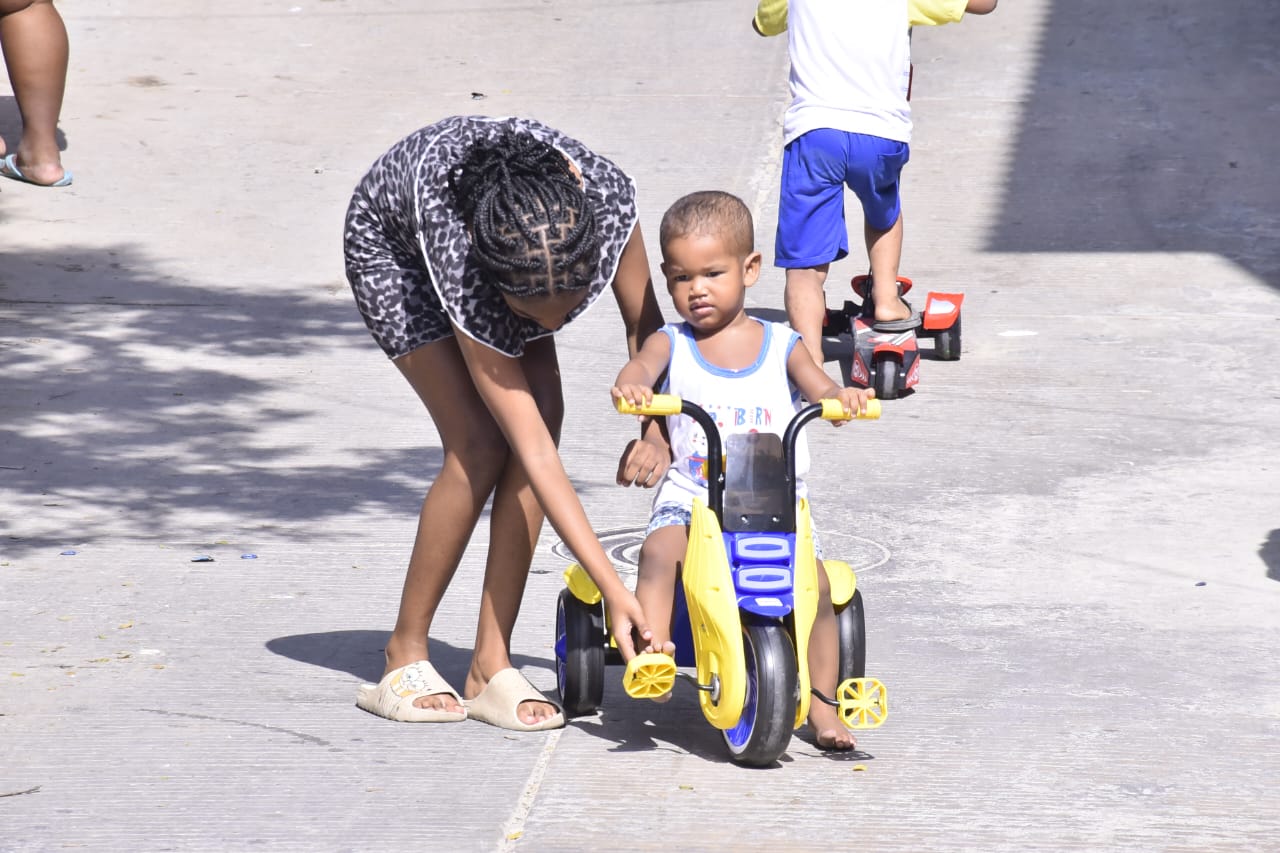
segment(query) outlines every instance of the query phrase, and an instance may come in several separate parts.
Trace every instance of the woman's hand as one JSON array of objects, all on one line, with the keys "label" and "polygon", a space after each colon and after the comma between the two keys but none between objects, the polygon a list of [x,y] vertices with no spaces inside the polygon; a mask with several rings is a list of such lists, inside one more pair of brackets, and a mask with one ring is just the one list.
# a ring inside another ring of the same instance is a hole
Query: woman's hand
[{"label": "woman's hand", "polygon": [[658,484],[670,463],[669,451],[665,444],[660,446],[646,439],[640,438],[629,442],[620,460],[616,480],[619,485],[628,486],[636,485],[645,488],[652,488]]},{"label": "woman's hand", "polygon": [[652,633],[637,598],[624,587],[614,595],[606,598],[605,604],[609,614],[610,630],[625,663],[637,655],[635,643],[637,638],[647,646],[652,639]]}]

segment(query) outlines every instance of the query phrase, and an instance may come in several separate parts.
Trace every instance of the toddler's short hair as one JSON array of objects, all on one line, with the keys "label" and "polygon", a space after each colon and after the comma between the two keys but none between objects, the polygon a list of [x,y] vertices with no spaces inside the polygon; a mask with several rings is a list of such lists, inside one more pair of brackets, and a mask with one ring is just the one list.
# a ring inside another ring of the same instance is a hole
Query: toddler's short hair
[{"label": "toddler's short hair", "polygon": [[713,190],[690,193],[679,199],[666,211],[661,222],[659,235],[660,245],[664,251],[670,242],[678,238],[694,235],[714,236],[722,240],[727,248],[739,255],[746,255],[754,251],[754,228],[752,215],[744,202],[736,196],[726,192]]}]

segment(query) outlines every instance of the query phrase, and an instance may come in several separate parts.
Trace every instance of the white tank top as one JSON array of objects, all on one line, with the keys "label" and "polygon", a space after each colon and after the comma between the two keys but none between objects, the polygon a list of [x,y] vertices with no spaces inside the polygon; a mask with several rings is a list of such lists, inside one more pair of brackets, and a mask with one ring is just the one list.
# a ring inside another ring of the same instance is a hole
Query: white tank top
[{"label": "white tank top", "polygon": [[[786,363],[800,336],[785,325],[749,318],[762,325],[764,333],[762,349],[753,365],[737,370],[718,367],[704,360],[686,323],[665,325],[661,331],[669,336],[671,344],[670,366],[662,392],[676,395],[705,409],[718,424],[723,448],[727,435],[765,431],[781,437],[799,405],[800,396],[789,380]],[[690,507],[694,496],[706,500],[707,483],[703,466],[707,458],[707,443],[702,428],[688,416],[678,415],[666,418],[674,461],[660,485],[653,505],[672,502]],[[797,442],[797,497],[805,496],[802,478],[810,466],[807,444],[802,433]]]}]

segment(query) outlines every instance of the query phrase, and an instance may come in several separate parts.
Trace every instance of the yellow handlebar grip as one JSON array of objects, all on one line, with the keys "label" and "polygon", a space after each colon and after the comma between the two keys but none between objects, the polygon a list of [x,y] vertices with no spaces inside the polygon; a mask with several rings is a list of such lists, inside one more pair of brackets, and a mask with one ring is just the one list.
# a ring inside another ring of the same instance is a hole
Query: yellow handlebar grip
[{"label": "yellow handlebar grip", "polygon": [[615,406],[619,414],[658,416],[676,415],[681,414],[682,400],[679,396],[667,394],[654,394],[649,405],[637,406],[633,405],[624,398],[616,399]]},{"label": "yellow handlebar grip", "polygon": [[[833,399],[821,399],[820,403],[822,407],[822,419],[830,421],[840,421],[850,419],[846,416],[844,407],[840,400]],[[872,398],[867,403],[865,412],[855,413],[853,419],[879,419],[881,412],[881,404],[878,399]]]}]

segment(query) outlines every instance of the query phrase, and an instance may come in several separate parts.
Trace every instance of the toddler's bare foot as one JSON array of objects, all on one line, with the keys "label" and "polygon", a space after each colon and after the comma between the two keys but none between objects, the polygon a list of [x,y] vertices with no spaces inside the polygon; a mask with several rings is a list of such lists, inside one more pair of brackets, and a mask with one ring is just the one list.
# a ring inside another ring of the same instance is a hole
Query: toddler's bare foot
[{"label": "toddler's bare foot", "polygon": [[[673,642],[668,641],[657,645],[650,644],[644,648],[643,653],[660,653],[668,656],[674,658],[675,654],[675,646]],[[658,696],[650,697],[651,701],[659,704],[663,704],[670,701],[673,694],[669,691]]]},{"label": "toddler's bare foot", "polygon": [[814,734],[817,745],[823,750],[846,751],[856,748],[856,738],[841,722],[835,709],[815,697],[811,701],[808,725]]}]

